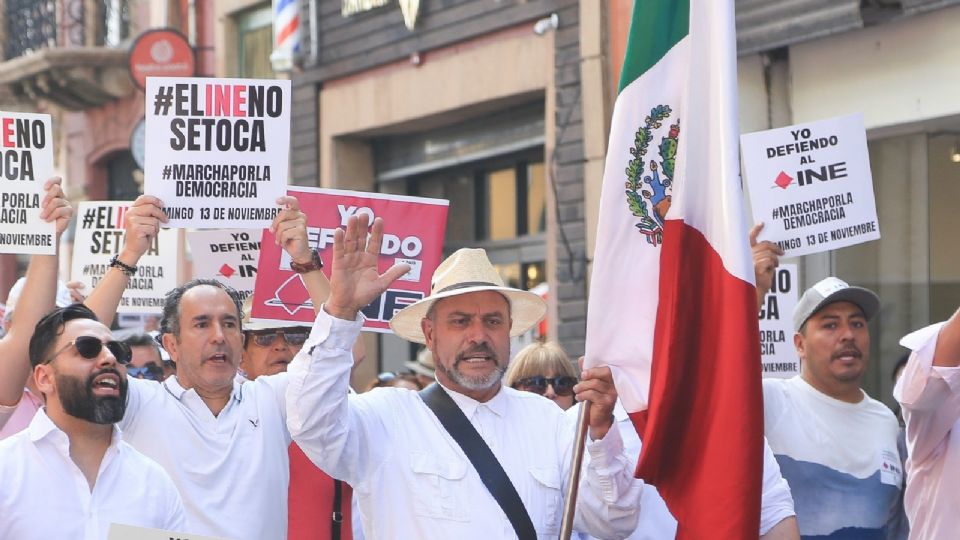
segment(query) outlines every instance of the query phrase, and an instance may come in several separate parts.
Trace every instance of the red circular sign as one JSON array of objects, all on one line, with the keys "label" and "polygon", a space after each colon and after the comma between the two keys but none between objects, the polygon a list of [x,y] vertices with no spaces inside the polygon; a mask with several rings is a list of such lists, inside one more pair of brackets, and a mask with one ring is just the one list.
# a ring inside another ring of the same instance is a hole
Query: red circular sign
[{"label": "red circular sign", "polygon": [[131,75],[134,81],[141,90],[145,89],[146,77],[150,76],[167,77],[187,77],[195,75],[195,61],[194,52],[187,40],[182,34],[174,30],[164,29],[157,29],[147,31],[141,34],[132,45],[129,55],[129,67]]}]

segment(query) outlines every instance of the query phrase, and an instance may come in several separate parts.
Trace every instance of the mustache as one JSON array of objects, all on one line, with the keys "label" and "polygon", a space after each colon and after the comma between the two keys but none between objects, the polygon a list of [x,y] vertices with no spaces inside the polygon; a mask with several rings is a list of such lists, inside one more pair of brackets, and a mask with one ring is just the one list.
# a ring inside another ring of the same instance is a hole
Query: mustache
[{"label": "mustache", "polygon": [[124,386],[126,382],[126,377],[120,373],[117,369],[113,368],[105,368],[101,370],[93,373],[88,377],[86,382],[88,387],[93,388],[94,380],[98,377],[105,374],[113,374],[117,376],[119,381],[119,386]]},{"label": "mustache", "polygon": [[859,348],[854,345],[850,345],[834,353],[831,357],[833,359],[837,359],[843,356],[852,356],[856,358],[862,358],[862,353]]},{"label": "mustache", "polygon": [[487,343],[481,343],[457,354],[455,365],[456,365],[463,361],[466,357],[479,353],[490,357],[496,361],[498,359],[496,354]]}]

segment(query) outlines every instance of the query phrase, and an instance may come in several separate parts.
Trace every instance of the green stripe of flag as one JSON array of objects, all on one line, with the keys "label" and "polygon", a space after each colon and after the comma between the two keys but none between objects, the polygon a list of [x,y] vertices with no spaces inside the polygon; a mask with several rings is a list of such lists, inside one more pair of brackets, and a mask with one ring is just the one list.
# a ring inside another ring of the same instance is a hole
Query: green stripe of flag
[{"label": "green stripe of flag", "polygon": [[627,48],[618,91],[622,91],[628,85],[657,63],[670,49],[688,34],[689,24],[689,0],[635,0]]}]

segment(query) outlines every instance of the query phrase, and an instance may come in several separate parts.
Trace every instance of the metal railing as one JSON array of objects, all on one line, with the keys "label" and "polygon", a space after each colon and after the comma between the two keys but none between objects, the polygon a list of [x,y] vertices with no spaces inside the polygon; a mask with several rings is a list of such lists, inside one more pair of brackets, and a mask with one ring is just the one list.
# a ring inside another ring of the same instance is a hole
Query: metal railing
[{"label": "metal railing", "polygon": [[129,36],[129,0],[2,0],[5,36],[4,57],[10,59],[48,48],[92,46],[117,46]]}]

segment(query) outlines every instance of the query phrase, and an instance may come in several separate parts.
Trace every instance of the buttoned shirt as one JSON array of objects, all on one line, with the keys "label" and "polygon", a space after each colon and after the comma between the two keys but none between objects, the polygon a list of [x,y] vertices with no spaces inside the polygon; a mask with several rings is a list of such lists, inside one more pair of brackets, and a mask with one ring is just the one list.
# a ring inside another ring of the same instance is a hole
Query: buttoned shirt
[{"label": "buttoned shirt", "polygon": [[[308,456],[326,472],[351,484],[358,500],[366,538],[468,539],[517,538],[502,509],[485,488],[475,468],[416,392],[398,388],[381,388],[359,395],[347,395],[352,358],[349,352],[363,322],[338,320],[321,310],[305,346],[289,366],[288,425],[295,440]],[[573,426],[564,419],[563,411],[551,401],[534,394],[503,388],[484,404],[456,392],[446,390],[495,455],[523,501],[540,538],[556,538],[559,531],[573,439]],[[580,482],[576,527],[606,538],[625,537],[636,525],[641,485],[632,481],[633,464],[627,461],[617,429],[610,429],[604,438],[587,444],[591,459]]]},{"label": "buttoned shirt", "polygon": [[239,540],[286,539],[289,468],[288,448],[290,440],[285,424],[284,393],[288,376],[282,373],[249,381],[235,380],[230,399],[220,414],[215,417],[194,389],[184,389],[174,375],[161,382],[129,378],[128,406],[121,427],[125,441],[161,465],[170,475],[183,497],[189,530],[193,533]]},{"label": "buttoned shirt", "polygon": [[50,539],[88,540],[106,539],[110,524],[115,523],[177,531],[185,531],[184,509],[174,484],[162,468],[120,440],[119,431],[114,427],[112,440],[104,455],[92,491],[85,476],[70,457],[70,443],[68,438],[41,409],[36,414],[26,430],[0,442],[0,538],[13,540]]},{"label": "buttoned shirt", "polygon": [[894,395],[901,404],[906,425],[908,456],[906,464],[907,480],[904,503],[910,524],[910,539],[936,540],[957,538],[960,527],[960,419],[960,367],[933,366],[937,338],[942,324],[937,324],[905,337],[901,344],[914,350],[894,390]]}]

